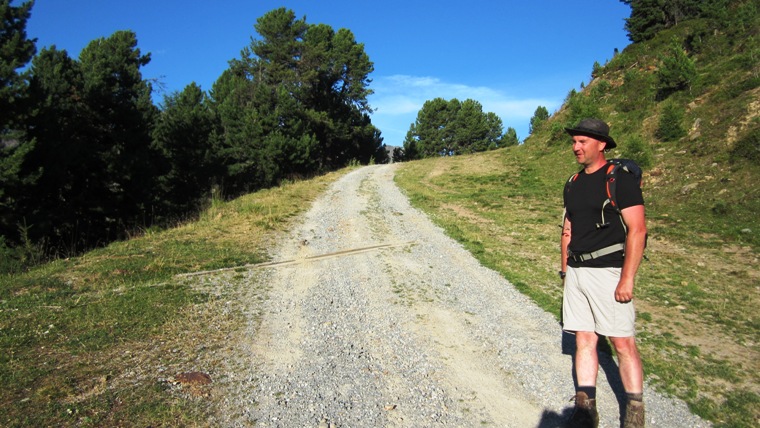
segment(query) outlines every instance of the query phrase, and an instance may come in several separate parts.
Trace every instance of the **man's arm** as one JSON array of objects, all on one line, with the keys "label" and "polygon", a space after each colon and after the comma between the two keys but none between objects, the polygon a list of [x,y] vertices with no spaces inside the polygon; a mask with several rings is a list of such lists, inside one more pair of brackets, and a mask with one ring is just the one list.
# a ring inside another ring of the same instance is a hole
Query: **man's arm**
[{"label": "man's arm", "polygon": [[570,242],[571,234],[571,224],[568,218],[566,216],[562,225],[561,240],[561,272],[567,272],[567,266],[568,246]]},{"label": "man's arm", "polygon": [[633,292],[635,276],[643,256],[647,232],[645,218],[645,210],[644,205],[635,205],[622,210],[621,213],[627,229],[625,256],[620,279],[615,292],[615,297],[618,302],[630,302],[633,298]]}]

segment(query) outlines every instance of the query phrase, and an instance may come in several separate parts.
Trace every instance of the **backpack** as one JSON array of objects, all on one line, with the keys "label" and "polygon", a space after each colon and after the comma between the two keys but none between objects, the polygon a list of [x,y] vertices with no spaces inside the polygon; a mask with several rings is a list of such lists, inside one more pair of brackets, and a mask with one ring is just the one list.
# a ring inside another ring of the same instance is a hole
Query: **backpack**
[{"label": "backpack", "polygon": [[[609,222],[605,222],[604,215],[604,209],[609,203],[616,210],[622,220],[621,211],[617,202],[616,188],[617,174],[621,170],[627,173],[633,174],[636,181],[641,186],[643,173],[640,167],[633,160],[627,159],[608,159],[606,167],[606,188],[607,198],[601,208],[601,213],[602,222],[596,225],[598,229],[609,226]],[[566,182],[564,192],[569,191],[572,184],[577,178],[580,172],[572,175]],[[624,222],[623,226],[625,230]]]},{"label": "backpack", "polygon": [[[605,181],[607,198],[600,209],[601,211],[601,223],[596,224],[597,229],[608,227],[610,223],[605,221],[604,214],[604,210],[609,203],[615,209],[622,224],[624,230],[627,234],[627,228],[623,219],[617,200],[616,189],[617,179],[619,171],[632,174],[639,185],[641,187],[643,173],[641,169],[633,160],[627,159],[608,159],[606,167],[606,177]],[[617,244],[583,256],[591,256],[592,259],[620,249],[625,250],[625,244]],[[564,192],[569,191],[572,184],[577,178],[581,171],[571,176],[566,182]],[[648,235],[646,236],[644,245],[646,249]],[[566,209],[563,213],[563,222],[566,215]],[[647,259],[646,254],[643,259]]]}]

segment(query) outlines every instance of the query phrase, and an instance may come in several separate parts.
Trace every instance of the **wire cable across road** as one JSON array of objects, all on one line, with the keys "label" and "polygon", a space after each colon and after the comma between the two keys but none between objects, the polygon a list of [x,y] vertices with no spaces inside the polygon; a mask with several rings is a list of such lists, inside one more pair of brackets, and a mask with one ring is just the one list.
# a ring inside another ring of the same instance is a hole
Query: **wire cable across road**
[{"label": "wire cable across road", "polygon": [[349,249],[323,254],[305,257],[304,258],[267,262],[210,270],[179,274],[174,277],[181,278],[192,277],[220,273],[242,269],[252,269],[284,266],[314,261],[324,259],[359,254],[380,249],[412,245],[417,241],[405,241],[407,242],[389,243],[381,244],[358,248]]}]

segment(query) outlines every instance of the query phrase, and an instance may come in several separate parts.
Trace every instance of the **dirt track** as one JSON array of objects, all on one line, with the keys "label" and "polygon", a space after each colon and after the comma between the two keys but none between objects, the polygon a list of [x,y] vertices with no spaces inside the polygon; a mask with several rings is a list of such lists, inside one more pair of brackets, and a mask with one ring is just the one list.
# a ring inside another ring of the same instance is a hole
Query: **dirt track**
[{"label": "dirt track", "polygon": [[[249,324],[237,336],[224,373],[218,373],[223,416],[217,422],[224,425],[294,427],[402,426],[407,427],[441,426],[556,427],[569,413],[574,390],[572,380],[572,337],[562,333],[555,319],[535,306],[498,275],[484,267],[414,208],[393,184],[394,165],[363,167],[338,180],[314,205],[297,228],[279,242],[271,264],[252,269],[247,281],[268,282],[265,302],[257,294],[243,295],[240,303],[249,313]],[[708,426],[679,403],[646,390],[650,426]],[[619,426],[619,385],[613,359],[603,357],[605,370],[599,372],[601,426]]]}]

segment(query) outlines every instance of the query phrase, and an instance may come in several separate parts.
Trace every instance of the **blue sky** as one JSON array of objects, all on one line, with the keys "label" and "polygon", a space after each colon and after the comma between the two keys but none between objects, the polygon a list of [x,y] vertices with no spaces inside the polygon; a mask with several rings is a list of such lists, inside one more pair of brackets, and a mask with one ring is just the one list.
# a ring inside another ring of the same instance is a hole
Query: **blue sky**
[{"label": "blue sky", "polygon": [[[630,15],[630,8],[617,0],[469,0],[407,1],[389,0],[217,0],[36,0],[27,29],[29,38],[37,38],[37,50],[54,45],[76,59],[82,48],[95,39],[109,36],[119,30],[131,30],[137,33],[139,50],[151,53],[151,63],[142,69],[143,77],[161,80],[166,94],[180,90],[193,81],[206,91],[254,36],[258,38],[253,26],[259,17],[278,7],[287,7],[311,24],[322,23],[351,30],[375,66],[370,87],[375,93],[368,99],[375,110],[371,120],[382,132],[386,144],[399,146],[424,102],[437,97],[479,100],[486,112],[494,112],[502,118],[505,127],[515,127],[521,140],[528,136],[530,118],[538,106],[545,106],[550,113],[558,109],[569,91],[589,82],[594,61],[603,64],[611,58],[616,48],[622,51],[629,43],[624,28],[624,19]],[[156,94],[154,98],[158,105],[164,95]]]}]

